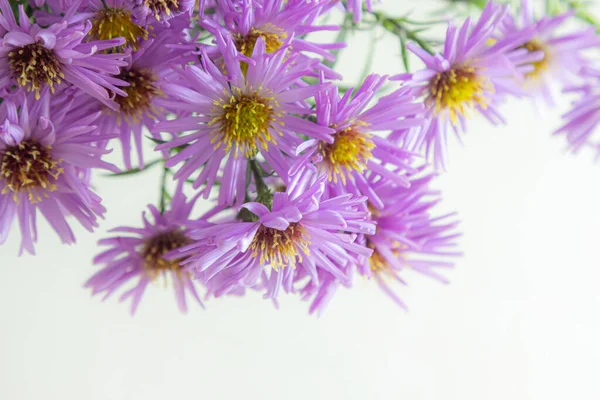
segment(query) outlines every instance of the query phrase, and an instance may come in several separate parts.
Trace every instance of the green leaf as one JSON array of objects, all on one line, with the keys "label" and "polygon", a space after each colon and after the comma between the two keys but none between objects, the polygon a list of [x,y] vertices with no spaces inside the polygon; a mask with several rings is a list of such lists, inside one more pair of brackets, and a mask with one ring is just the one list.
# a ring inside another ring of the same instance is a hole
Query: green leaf
[{"label": "green leaf", "polygon": [[399,35],[399,37],[401,48],[401,54],[404,67],[406,71],[406,72],[410,72],[408,53],[406,46],[406,38],[404,33],[403,33]]}]

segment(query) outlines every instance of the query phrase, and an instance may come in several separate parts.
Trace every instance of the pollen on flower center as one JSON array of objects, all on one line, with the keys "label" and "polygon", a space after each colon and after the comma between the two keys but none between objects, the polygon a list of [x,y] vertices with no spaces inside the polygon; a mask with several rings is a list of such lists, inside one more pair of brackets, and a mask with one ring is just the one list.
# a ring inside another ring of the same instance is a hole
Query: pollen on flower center
[{"label": "pollen on flower center", "polygon": [[92,27],[89,33],[91,38],[99,40],[110,40],[118,37],[122,37],[126,40],[126,45],[131,47],[135,51],[139,49],[139,43],[140,39],[148,39],[148,31],[144,28],[134,23],[132,19],[132,14],[129,10],[117,8],[103,8],[95,14],[92,20]]},{"label": "pollen on flower center", "polygon": [[44,84],[48,85],[54,94],[54,85],[60,84],[64,76],[61,70],[61,64],[59,60],[52,50],[45,47],[39,41],[14,50],[8,53],[9,65],[13,75],[19,86],[26,87],[28,91],[35,91],[36,100],[40,98],[40,91]]},{"label": "pollen on flower center", "polygon": [[466,66],[459,66],[437,74],[431,81],[429,85],[429,95],[428,102],[433,103],[437,112],[448,110],[453,123],[457,123],[457,115],[463,115],[471,109],[478,105],[486,108],[488,99],[486,93],[494,90],[488,79],[480,75],[475,68]]},{"label": "pollen on flower center", "polygon": [[151,10],[157,20],[160,20],[161,13],[164,13],[169,16],[179,10],[179,0],[144,0],[144,5]]},{"label": "pollen on flower center", "polygon": [[155,278],[159,274],[166,271],[179,271],[181,268],[180,263],[183,259],[165,259],[164,255],[171,251],[192,243],[192,240],[187,237],[184,233],[178,230],[173,230],[160,233],[146,240],[141,250],[141,255],[144,260],[143,266],[147,273],[151,278]]},{"label": "pollen on flower center", "polygon": [[50,153],[51,148],[48,146],[44,146],[32,141],[24,141],[16,146],[7,148],[1,155],[0,174],[0,178],[6,182],[6,186],[2,189],[2,194],[7,194],[9,191],[14,193],[13,198],[17,200],[17,194],[27,190],[29,201],[33,203],[42,201],[42,197],[48,197],[47,192],[51,192],[56,190],[55,183],[59,176],[63,173],[63,169],[59,165],[61,160],[54,160]]},{"label": "pollen on flower center", "polygon": [[235,43],[237,50],[248,57],[252,56],[257,40],[262,37],[265,42],[266,52],[268,53],[272,53],[278,50],[282,46],[287,35],[285,32],[278,28],[272,26],[268,26],[261,30],[251,28],[247,35],[243,35],[239,34],[235,35]]},{"label": "pollen on flower center", "polygon": [[[369,260],[370,269],[374,273],[388,273],[391,271],[391,267],[387,259],[378,251],[376,247],[371,241],[367,239],[366,244],[368,248],[374,250]],[[397,241],[390,250],[394,257],[394,258],[398,259],[402,257],[402,250],[406,247]]]},{"label": "pollen on flower center", "polygon": [[268,149],[268,143],[276,144],[276,137],[271,131],[282,134],[272,126],[277,122],[276,118],[280,116],[273,108],[279,106],[273,97],[262,97],[257,93],[243,94],[237,89],[237,93],[226,100],[215,101],[214,113],[217,115],[208,123],[219,127],[211,141],[215,145],[215,149],[225,145],[225,152],[233,148],[235,157],[243,154],[247,157],[252,157],[258,153],[259,146],[264,149]]},{"label": "pollen on flower center", "polygon": [[528,78],[534,78],[540,75],[544,71],[548,69],[549,64],[548,53],[546,47],[540,42],[536,40],[533,40],[526,43],[520,47],[527,49],[531,53],[540,51],[544,52],[544,56],[541,60],[530,63],[534,68],[534,70],[527,73],[524,75]]},{"label": "pollen on flower center", "polygon": [[367,163],[372,156],[371,152],[375,146],[371,138],[370,134],[362,132],[358,124],[354,124],[347,128],[337,132],[334,136],[334,142],[330,144],[323,142],[319,145],[319,152],[323,157],[323,163],[325,163],[329,179],[337,183],[338,177],[344,184],[346,181],[346,175],[354,171],[362,172],[366,167]]},{"label": "pollen on flower center", "polygon": [[304,230],[300,224],[296,223],[290,223],[287,229],[284,231],[266,227],[261,225],[254,237],[249,247],[253,257],[260,256],[260,264],[269,265],[277,271],[288,266],[295,267],[297,259],[302,262],[302,254],[309,255],[309,243]]},{"label": "pollen on flower center", "polygon": [[129,83],[129,86],[125,86],[120,89],[127,93],[127,97],[116,95],[115,100],[120,106],[119,112],[124,115],[129,120],[137,121],[145,114],[152,116],[156,116],[156,111],[152,105],[154,97],[163,95],[162,91],[156,86],[157,78],[150,69],[132,69],[127,70],[123,69],[117,77],[117,78]]},{"label": "pollen on flower center", "polygon": [[[265,49],[267,53],[273,53],[281,48],[287,35],[287,33],[278,28],[271,26],[266,26],[264,30],[258,30],[252,27],[247,35],[236,34],[234,38],[236,47],[238,51],[248,57],[252,57],[257,40],[262,37],[265,42]],[[246,75],[248,68],[248,64],[245,62],[241,62],[241,66],[242,72]]]}]

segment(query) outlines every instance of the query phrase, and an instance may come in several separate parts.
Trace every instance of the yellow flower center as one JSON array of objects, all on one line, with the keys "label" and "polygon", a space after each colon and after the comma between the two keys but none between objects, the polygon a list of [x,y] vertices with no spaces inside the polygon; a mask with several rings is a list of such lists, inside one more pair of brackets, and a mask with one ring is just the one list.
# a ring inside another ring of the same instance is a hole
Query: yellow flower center
[{"label": "yellow flower center", "polygon": [[215,132],[211,142],[215,145],[215,149],[225,146],[225,152],[234,148],[235,158],[242,154],[249,158],[255,156],[259,150],[259,146],[266,150],[269,142],[276,144],[276,134],[282,135],[273,125],[281,115],[274,109],[278,104],[273,97],[265,97],[256,92],[244,94],[238,89],[229,99],[216,101],[214,111],[216,115],[208,124],[218,126],[219,130]]},{"label": "yellow flower center", "polygon": [[[248,57],[252,57],[257,40],[262,37],[265,42],[266,52],[268,53],[272,53],[280,49],[287,37],[287,33],[280,29],[270,25],[263,27],[266,30],[258,30],[252,27],[247,35],[236,34],[234,38],[236,47],[238,51]],[[248,68],[248,64],[242,61],[241,66],[242,72],[246,75]]]},{"label": "yellow flower center", "polygon": [[258,30],[252,27],[247,35],[236,34],[234,38],[237,50],[248,57],[252,56],[257,40],[262,37],[265,42],[267,53],[272,53],[278,50],[283,45],[284,41],[287,37],[287,33],[276,27],[268,25],[270,26],[264,26],[265,30]]},{"label": "yellow flower center", "polygon": [[291,222],[287,229],[284,231],[266,227],[261,225],[254,237],[252,242],[249,248],[254,258],[260,256],[260,264],[269,265],[276,271],[287,266],[295,267],[297,260],[302,262],[302,254],[309,255],[309,241],[304,230],[300,224]]},{"label": "yellow flower center", "polygon": [[533,40],[528,42],[521,47],[526,49],[530,52],[536,52],[540,51],[544,52],[544,56],[541,60],[531,63],[534,68],[534,70],[525,74],[526,78],[535,78],[548,69],[549,65],[548,53],[546,47],[540,42],[536,40]]},{"label": "yellow flower center", "polygon": [[179,11],[179,4],[178,0],[144,0],[145,6],[149,8],[155,16],[156,20],[160,20],[160,14],[164,13],[169,16],[173,13]]},{"label": "yellow flower center", "polygon": [[334,142],[330,144],[322,142],[319,146],[319,151],[322,156],[329,179],[337,182],[339,178],[345,184],[347,176],[354,171],[362,172],[366,167],[367,163],[372,156],[371,150],[375,147],[370,134],[361,132],[359,124],[356,123],[345,129],[337,132],[334,136]]},{"label": "yellow flower center", "polygon": [[[375,245],[371,241],[367,239],[366,246],[374,251],[373,252],[369,260],[370,267],[372,272],[377,274],[386,273],[392,273],[391,267],[389,263],[383,255],[377,250]],[[395,242],[393,247],[391,251],[395,258],[402,258],[402,251],[407,247],[399,242]]]},{"label": "yellow flower center", "polygon": [[134,23],[132,19],[132,13],[128,10],[116,8],[104,8],[96,13],[92,20],[92,28],[89,33],[91,39],[102,40],[108,40],[120,37],[125,38],[125,45],[130,47],[135,51],[139,49],[139,44],[142,39],[148,39],[148,31],[144,28]]},{"label": "yellow flower center", "polygon": [[143,267],[148,275],[154,280],[158,275],[167,271],[179,271],[181,268],[180,264],[183,259],[165,259],[164,255],[171,251],[192,243],[192,240],[185,236],[183,232],[176,230],[160,233],[146,240],[141,250],[141,255],[144,261]]},{"label": "yellow flower center", "polygon": [[133,69],[126,70],[123,69],[117,78],[129,83],[129,85],[121,88],[127,94],[127,98],[119,95],[115,96],[115,101],[120,105],[119,116],[124,115],[128,121],[139,121],[144,114],[155,117],[158,112],[152,107],[152,102],[155,96],[162,96],[163,94],[156,84],[157,78],[149,69],[138,69]]},{"label": "yellow flower center", "polygon": [[40,99],[40,91],[44,85],[49,85],[52,93],[54,93],[54,84],[59,85],[64,78],[64,74],[61,71],[61,63],[52,50],[44,47],[42,43],[36,42],[12,51],[8,53],[8,57],[10,69],[19,86],[26,87],[29,92],[34,91],[36,99]]},{"label": "yellow flower center", "polygon": [[50,154],[51,146],[44,146],[32,141],[24,141],[16,146],[7,148],[1,156],[0,173],[0,179],[4,179],[6,185],[1,192],[3,195],[13,191],[13,199],[17,202],[17,194],[23,191],[28,192],[28,198],[31,203],[39,202],[48,197],[48,193],[56,190],[55,182],[64,171],[59,165],[61,160],[54,160]]},{"label": "yellow flower center", "polygon": [[456,124],[458,115],[464,115],[478,105],[484,108],[488,105],[488,99],[485,93],[493,91],[493,87],[490,80],[478,73],[476,68],[465,66],[458,66],[449,70],[439,73],[430,81],[428,102],[434,104],[436,112],[449,111],[450,117],[453,123]]}]

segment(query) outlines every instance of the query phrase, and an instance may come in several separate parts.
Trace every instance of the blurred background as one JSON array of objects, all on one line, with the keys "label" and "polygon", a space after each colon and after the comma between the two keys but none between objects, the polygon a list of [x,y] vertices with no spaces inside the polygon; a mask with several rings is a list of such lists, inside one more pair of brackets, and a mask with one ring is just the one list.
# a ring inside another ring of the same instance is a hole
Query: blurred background
[{"label": "blurred background", "polygon": [[[412,399],[475,400],[600,398],[600,322],[598,286],[600,279],[600,165],[594,164],[592,154],[567,155],[564,138],[551,136],[569,102],[566,98],[555,110],[538,112],[528,101],[510,101],[503,110],[510,124],[494,128],[482,120],[472,120],[464,147],[451,140],[449,171],[438,179],[436,187],[443,191],[444,201],[437,211],[459,211],[464,237],[459,241],[465,256],[446,275],[452,283],[443,285],[408,271],[401,295],[411,310],[406,314],[376,288],[375,283],[359,278],[353,290],[340,290],[322,318],[308,316],[308,305],[295,297],[282,297],[279,311],[257,294],[208,302],[206,311],[193,304],[187,316],[177,311],[172,290],[158,282],[147,291],[136,316],[131,319],[127,305],[119,304],[116,297],[102,303],[81,286],[96,269],[90,261],[98,251],[96,241],[115,225],[138,225],[144,206],[159,199],[159,168],[130,177],[112,178],[97,174],[96,185],[108,211],[99,231],[91,234],[75,226],[79,244],[70,248],[62,245],[46,223],[41,223],[37,257],[17,257],[19,241],[17,230],[0,252],[0,399],[81,399],[92,400],[171,399]],[[350,51],[342,52],[338,67],[351,85],[359,78],[371,45],[376,46],[371,70],[378,73],[397,73],[403,69],[397,40],[379,32],[358,34],[349,38]],[[380,9],[394,16],[416,9],[416,16],[439,6],[441,1],[386,0]],[[431,37],[444,33],[433,30]]]}]

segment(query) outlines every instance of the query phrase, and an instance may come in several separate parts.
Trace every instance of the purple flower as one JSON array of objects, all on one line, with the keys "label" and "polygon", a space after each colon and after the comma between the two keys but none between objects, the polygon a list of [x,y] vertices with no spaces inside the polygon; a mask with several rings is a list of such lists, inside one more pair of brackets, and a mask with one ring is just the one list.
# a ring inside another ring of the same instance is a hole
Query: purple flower
[{"label": "purple flower", "polygon": [[36,102],[31,95],[26,98],[22,96],[4,99],[0,108],[0,198],[0,244],[6,241],[13,219],[17,218],[21,231],[21,250],[34,254],[34,244],[37,240],[36,213],[40,212],[59,235],[63,243],[75,243],[75,238],[66,219],[67,215],[75,218],[82,226],[91,231],[97,226],[96,218],[105,212],[100,199],[90,188],[90,168],[100,168],[118,171],[115,167],[101,160],[101,156],[109,152],[97,144],[110,138],[98,132],[93,124],[100,114],[84,114],[73,107],[83,96],[70,90],[56,96],[44,95]]},{"label": "purple flower", "polygon": [[191,256],[183,262],[195,271],[197,277],[206,282],[211,291],[217,296],[223,295],[242,287],[253,287],[262,282],[266,285],[266,298],[275,298],[283,287],[284,292],[293,292],[295,277],[299,272],[319,286],[319,271],[326,271],[342,282],[348,282],[348,277],[344,272],[348,265],[357,263],[357,257],[370,255],[371,251],[365,247],[354,243],[355,233],[374,233],[374,225],[368,221],[369,213],[363,210],[365,198],[356,198],[348,194],[324,200],[325,176],[315,179],[311,170],[304,170],[293,177],[285,192],[273,193],[271,208],[257,202],[246,203],[242,206],[254,216],[245,222],[218,223],[192,231],[190,236],[196,242],[182,250],[183,254]]},{"label": "purple flower", "polygon": [[373,253],[359,269],[359,274],[374,278],[382,290],[403,307],[403,303],[388,284],[394,282],[404,283],[403,278],[406,270],[412,270],[444,282],[445,278],[438,274],[437,269],[452,267],[454,263],[448,259],[462,255],[455,250],[456,244],[455,239],[461,235],[453,231],[458,224],[454,214],[448,214],[436,217],[432,215],[432,209],[441,199],[438,192],[431,190],[429,185],[434,175],[419,176],[420,172],[411,176],[411,184],[409,188],[399,188],[387,182],[383,182],[375,190],[384,202],[385,207],[372,213],[373,220],[378,225],[375,235],[365,235],[364,239],[367,247],[373,250]]},{"label": "purple flower", "polygon": [[58,86],[62,86],[64,82],[69,83],[113,109],[117,110],[118,104],[111,99],[107,89],[114,93],[125,95],[117,86],[125,84],[112,76],[119,73],[119,67],[127,65],[122,59],[124,54],[116,53],[105,54],[99,52],[124,44],[122,39],[95,41],[87,41],[86,35],[92,27],[89,23],[82,27],[68,27],[65,21],[43,28],[35,24],[31,24],[21,5],[18,25],[15,19],[10,6],[6,0],[0,0],[0,10],[2,14],[0,25],[7,32],[3,34],[0,52],[0,89],[16,85],[35,93],[36,98],[40,98],[42,91],[47,87],[53,94]]},{"label": "purple flower", "polygon": [[141,41],[150,38],[149,33],[152,29],[147,27],[145,21],[138,20],[133,13],[134,2],[129,0],[86,0],[86,1],[49,5],[52,12],[42,11],[36,12],[36,23],[43,25],[49,25],[62,22],[67,22],[69,27],[76,27],[83,28],[88,22],[92,25],[88,33],[88,40],[110,40],[121,37],[125,42],[118,50],[128,47],[135,51],[139,49]]},{"label": "purple flower", "polygon": [[[307,162],[313,162],[316,167],[327,175],[333,195],[351,193],[368,196],[371,203],[379,209],[383,204],[371,187],[364,174],[366,170],[372,171],[373,179],[380,178],[389,179],[399,185],[408,186],[408,181],[403,173],[411,169],[409,161],[412,155],[386,139],[374,134],[378,132],[389,132],[395,129],[421,127],[423,120],[413,116],[423,111],[423,103],[414,103],[414,98],[407,89],[402,89],[381,98],[372,105],[383,84],[387,81],[387,76],[370,75],[356,92],[349,90],[340,98],[336,86],[316,94],[317,124],[335,129],[332,143],[316,139],[309,140],[301,144],[297,151],[304,154],[295,165],[302,165]],[[292,169],[289,173],[294,174],[296,169]],[[387,167],[393,167],[393,172]]]},{"label": "purple flower", "polygon": [[187,312],[186,292],[203,306],[190,273],[190,268],[180,265],[181,259],[169,259],[164,257],[170,252],[191,243],[189,229],[200,226],[204,222],[190,220],[190,214],[196,199],[188,201],[179,189],[171,202],[169,210],[162,213],[152,205],[148,206],[149,216],[144,212],[142,216],[144,225],[140,228],[130,227],[119,227],[111,230],[121,235],[100,240],[98,244],[110,247],[94,258],[94,264],[104,264],[103,268],[89,279],[85,286],[93,289],[93,295],[103,293],[105,299],[115,292],[133,281],[137,281],[136,285],[125,291],[120,297],[121,301],[131,298],[131,315],[135,314],[137,308],[147,286],[152,282],[160,278],[172,280],[178,306],[181,312]]},{"label": "purple flower", "polygon": [[151,129],[157,121],[167,119],[164,110],[156,104],[156,100],[164,97],[162,87],[167,78],[175,74],[173,69],[174,65],[183,65],[196,59],[192,53],[195,48],[193,44],[186,45],[182,43],[183,30],[189,25],[189,18],[183,15],[171,20],[168,28],[162,25],[157,25],[153,30],[153,37],[141,43],[139,49],[125,59],[130,63],[123,68],[117,78],[129,84],[122,88],[128,97],[116,95],[114,99],[120,106],[118,111],[114,111],[95,101],[90,101],[87,105],[92,112],[101,110],[102,114],[98,122],[100,129],[105,132],[118,132],[119,138],[123,148],[123,155],[126,168],[132,169],[131,157],[132,137],[137,154],[140,168],[144,168],[143,147],[143,136],[147,129],[155,139],[161,139],[160,135]]},{"label": "purple flower", "polygon": [[[395,78],[399,80],[407,80],[406,85],[413,88],[416,95],[424,99],[426,110],[424,115],[428,122],[422,130],[412,130],[415,134],[410,137],[403,137],[404,145],[409,149],[415,151],[425,150],[439,168],[445,168],[447,164],[447,142],[449,133],[454,132],[458,137],[466,128],[466,120],[473,112],[477,112],[495,124],[503,121],[497,107],[503,96],[509,94],[523,94],[516,87],[516,83],[524,70],[520,68],[520,62],[531,61],[521,55],[528,53],[525,49],[515,55],[512,52],[527,41],[533,32],[533,28],[529,28],[506,37],[490,45],[491,41],[499,23],[503,21],[508,10],[508,6],[499,6],[490,1],[484,10],[478,22],[473,26],[468,18],[460,28],[452,25],[448,27],[443,54],[431,54],[411,42],[406,46],[422,60],[426,68],[409,76],[402,74]],[[542,54],[534,54],[528,58],[542,56]],[[522,59],[515,59],[520,55]]]},{"label": "purple flower", "polygon": [[568,86],[581,82],[580,71],[583,66],[590,63],[583,55],[584,50],[596,47],[600,44],[600,39],[596,34],[596,30],[592,27],[572,33],[559,33],[560,28],[573,17],[573,11],[557,16],[547,16],[539,20],[535,20],[532,0],[523,0],[520,13],[516,18],[509,14],[499,26],[501,32],[500,39],[526,29],[534,28],[534,36],[522,46],[530,52],[543,52],[543,58],[532,63],[533,69],[525,74],[523,85],[524,90],[537,101],[541,100],[551,106],[555,105],[555,100],[564,86]]},{"label": "purple flower", "polygon": [[[202,49],[201,56],[202,66],[188,65],[178,71],[178,79],[162,86],[167,98],[155,100],[158,105],[177,113],[191,113],[176,119],[158,123],[154,129],[175,134],[186,131],[193,132],[156,147],[162,150],[186,147],[168,160],[166,166],[170,168],[185,160],[184,165],[175,174],[176,179],[187,179],[200,169],[200,174],[193,176],[195,188],[206,185],[204,192],[207,197],[216,180],[220,180],[219,204],[241,204],[244,200],[246,180],[247,160],[260,154],[279,176],[286,177],[294,150],[301,140],[297,133],[330,142],[333,129],[319,126],[297,115],[312,113],[305,101],[326,85],[298,86],[300,78],[313,68],[315,60],[299,59],[292,55],[288,56],[285,48],[267,56],[264,40],[260,39],[255,47],[252,59],[248,59],[247,73],[243,74],[234,44],[217,35],[229,75],[225,75],[208,57]],[[224,164],[222,174],[219,168]]]},{"label": "purple flower", "polygon": [[[323,31],[333,31],[341,29],[336,25],[316,25],[315,22],[322,12],[324,5],[319,1],[255,0],[222,0],[217,3],[217,13],[221,16],[224,28],[208,21],[204,21],[204,27],[214,34],[216,29],[227,30],[233,38],[237,50],[247,57],[251,57],[258,39],[262,38],[265,43],[266,53],[272,53],[285,46],[288,51],[296,53],[298,57],[306,57],[301,53],[313,53],[328,61],[334,61],[336,56],[330,52],[345,47],[345,43],[314,43],[305,39],[306,34]],[[340,74],[323,65],[317,67],[324,72],[328,78],[341,78]]]},{"label": "purple flower", "polygon": [[[380,180],[374,189],[385,205],[382,210],[372,209],[371,217],[376,226],[375,234],[361,235],[358,241],[373,251],[372,256],[359,258],[358,273],[363,276],[374,279],[383,291],[402,307],[407,308],[390,285],[395,282],[405,284],[404,278],[407,270],[412,270],[444,282],[447,280],[436,271],[440,268],[448,268],[453,266],[451,259],[462,254],[455,250],[455,239],[461,235],[454,232],[457,222],[453,213],[437,217],[432,215],[432,209],[440,200],[439,194],[428,187],[435,175],[423,175],[423,168],[419,168],[416,173],[410,175],[411,183],[409,188],[400,187],[388,180]],[[312,300],[310,311],[321,313],[340,285],[349,286],[323,270],[319,286],[310,282],[300,291],[305,299]]]},{"label": "purple flower", "polygon": [[597,134],[600,121],[600,70],[588,67],[584,67],[580,73],[582,77],[586,78],[589,80],[583,85],[568,88],[567,92],[572,92],[578,94],[578,98],[572,103],[571,110],[562,116],[565,122],[560,128],[555,131],[555,134],[562,134],[566,135],[569,146],[573,152],[577,152],[586,147],[594,148],[600,158],[600,138]]}]

